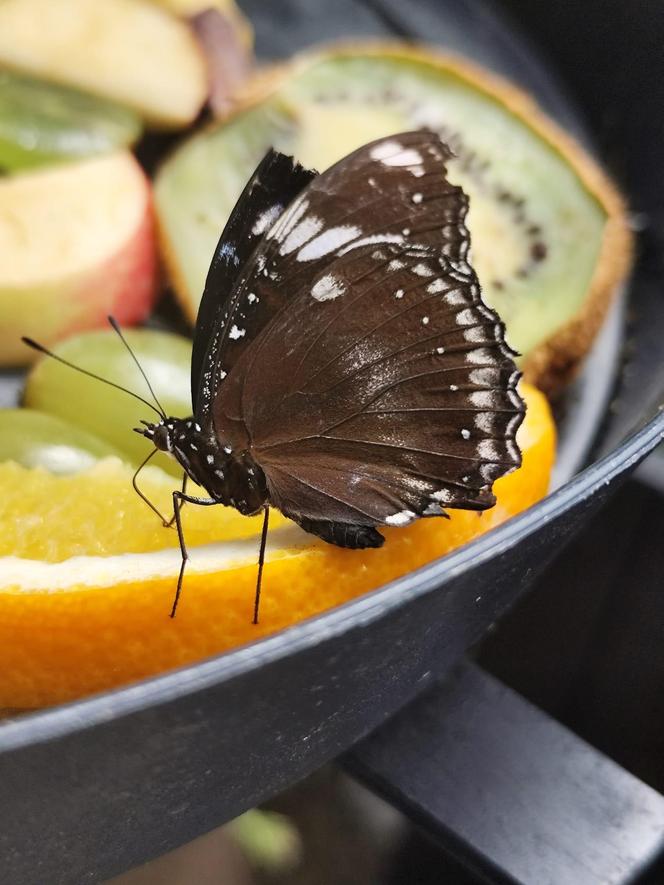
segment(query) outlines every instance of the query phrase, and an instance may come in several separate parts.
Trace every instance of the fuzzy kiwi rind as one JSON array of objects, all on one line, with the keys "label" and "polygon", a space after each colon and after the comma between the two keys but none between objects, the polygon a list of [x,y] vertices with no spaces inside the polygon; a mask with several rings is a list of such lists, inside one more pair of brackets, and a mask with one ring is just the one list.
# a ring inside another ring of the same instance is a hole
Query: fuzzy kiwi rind
[{"label": "fuzzy kiwi rind", "polygon": [[[531,97],[504,79],[459,56],[428,47],[389,41],[337,43],[304,52],[285,63],[260,70],[246,83],[230,112],[206,131],[222,126],[274,96],[284,84],[319,63],[329,60],[358,57],[424,64],[431,69],[454,77],[501,105],[508,113],[527,127],[572,170],[581,186],[603,211],[605,220],[594,268],[582,302],[574,314],[526,353],[521,366],[525,379],[552,397],[557,396],[573,378],[603,322],[614,295],[629,271],[632,255],[632,237],[623,199],[599,166],[568,133],[547,117]],[[196,302],[188,290],[184,273],[179,264],[163,222],[158,213],[158,227],[165,263],[179,300],[187,317],[195,323]]]}]

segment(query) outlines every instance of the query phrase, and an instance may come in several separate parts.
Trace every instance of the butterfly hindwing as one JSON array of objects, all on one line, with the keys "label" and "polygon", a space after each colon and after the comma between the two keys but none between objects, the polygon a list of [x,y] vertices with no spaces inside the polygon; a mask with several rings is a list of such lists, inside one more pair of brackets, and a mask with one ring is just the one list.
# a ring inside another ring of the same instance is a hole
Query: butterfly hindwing
[{"label": "butterfly hindwing", "polygon": [[[259,296],[247,290],[243,299],[236,297],[243,268],[266,232],[294,198],[316,175],[314,171],[305,169],[283,154],[270,150],[252,175],[230,216],[217,245],[207,277],[198,313],[193,345],[191,370],[192,404],[197,417],[203,421],[207,418],[223,371],[228,373],[234,361],[273,314],[275,306],[266,299],[260,305]],[[226,349],[226,368],[221,371],[218,366],[220,352]],[[231,331],[243,329],[242,336]]]},{"label": "butterfly hindwing", "polygon": [[365,146],[310,182],[270,230],[250,260],[255,265],[243,286],[252,287],[259,263],[267,281],[289,290],[288,309],[277,314],[244,352],[214,402],[216,428],[242,425],[245,439],[266,477],[271,502],[293,517],[363,525],[404,524],[419,516],[435,515],[450,507],[485,509],[492,504],[491,482],[521,463],[515,435],[523,415],[523,404],[515,389],[519,377],[498,316],[482,302],[477,278],[467,259],[470,239],[464,222],[467,197],[446,179],[447,147],[431,132],[401,134]]}]

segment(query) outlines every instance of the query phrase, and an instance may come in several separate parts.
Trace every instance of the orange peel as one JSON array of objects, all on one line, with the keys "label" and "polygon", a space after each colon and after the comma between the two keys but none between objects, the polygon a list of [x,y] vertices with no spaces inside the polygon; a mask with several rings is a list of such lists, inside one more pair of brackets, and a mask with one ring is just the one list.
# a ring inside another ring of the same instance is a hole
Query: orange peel
[{"label": "orange peel", "polygon": [[[131,490],[131,468],[111,458],[76,476],[58,477],[9,462],[0,465],[3,494],[0,528],[0,707],[19,709],[55,704],[181,666],[255,640],[352,599],[445,554],[530,506],[546,494],[555,448],[555,429],[546,397],[530,386],[522,385],[528,408],[518,439],[523,452],[523,467],[494,483],[497,505],[487,512],[452,511],[449,519],[423,519],[405,528],[386,529],[386,544],[379,550],[351,551],[324,544],[275,513],[271,522],[259,625],[251,624],[260,518],[248,519],[227,508],[186,508],[185,529],[191,556],[177,618],[168,618],[180,559],[176,532],[165,529]],[[142,486],[166,512],[174,480],[155,469]]]}]

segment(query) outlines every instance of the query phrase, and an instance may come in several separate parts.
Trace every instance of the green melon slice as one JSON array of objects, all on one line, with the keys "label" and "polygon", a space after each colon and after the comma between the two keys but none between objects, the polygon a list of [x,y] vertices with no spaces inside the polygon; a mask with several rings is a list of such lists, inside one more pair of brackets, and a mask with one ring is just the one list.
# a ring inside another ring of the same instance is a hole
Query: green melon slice
[{"label": "green melon slice", "polygon": [[130,145],[140,137],[142,129],[141,120],[133,111],[108,101],[70,88],[48,83],[7,71],[0,71],[0,169],[11,171],[50,163],[76,159],[109,152]]},{"label": "green melon slice", "polygon": [[621,199],[594,162],[523,94],[507,83],[460,60],[398,44],[377,44],[335,48],[296,58],[293,63],[264,73],[254,80],[236,111],[219,125],[194,135],[167,160],[157,177],[155,195],[162,242],[168,267],[186,313],[194,320],[210,259],[221,229],[247,178],[270,145],[295,156],[304,164],[322,170],[358,146],[376,138],[424,126],[438,131],[458,155],[449,168],[450,179],[464,188],[471,198],[468,222],[472,240],[472,256],[487,302],[498,311],[507,325],[509,343],[522,354],[522,364],[528,379],[553,394],[569,379],[597,331],[613,293],[629,266],[630,238]]}]

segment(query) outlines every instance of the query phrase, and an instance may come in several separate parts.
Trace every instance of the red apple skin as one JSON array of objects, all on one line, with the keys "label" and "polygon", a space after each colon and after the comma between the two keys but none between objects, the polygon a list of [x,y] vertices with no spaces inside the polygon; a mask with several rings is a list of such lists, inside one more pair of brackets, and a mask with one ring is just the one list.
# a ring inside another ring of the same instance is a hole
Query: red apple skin
[{"label": "red apple skin", "polygon": [[[124,235],[113,229],[112,245],[107,254],[99,255],[89,262],[84,254],[80,256],[80,266],[63,272],[55,256],[48,264],[39,281],[5,280],[0,265],[0,365],[23,365],[33,361],[37,355],[20,341],[23,334],[49,346],[75,333],[106,326],[108,314],[113,314],[122,325],[133,325],[145,319],[155,303],[158,287],[158,264],[155,225],[150,182],[132,155],[123,152],[106,159],[84,161],[88,164],[103,163],[101,171],[117,177],[122,200],[129,201],[118,214],[127,230]],[[61,194],[57,188],[52,196],[47,171],[43,176],[45,202],[57,207]],[[111,230],[118,217],[111,206],[105,216],[103,208],[95,223],[103,227],[107,222]],[[90,200],[94,201],[95,172],[91,180]],[[77,242],[73,236],[70,250],[76,251]],[[54,209],[55,221],[59,222],[59,209]],[[76,174],[72,164],[68,174]],[[68,223],[65,213],[62,224]]]},{"label": "red apple skin", "polygon": [[155,226],[151,195],[148,190],[144,217],[124,247],[111,257],[81,282],[80,288],[74,297],[82,303],[87,302],[93,310],[93,315],[81,318],[81,322],[67,328],[59,338],[106,325],[108,314],[113,315],[121,325],[135,325],[146,319],[156,301],[158,280],[158,267]]}]

